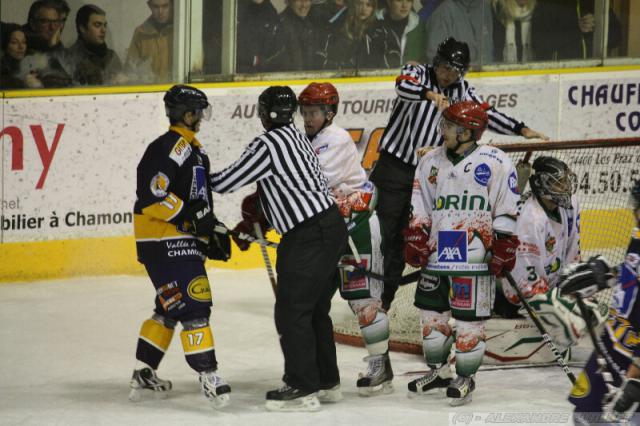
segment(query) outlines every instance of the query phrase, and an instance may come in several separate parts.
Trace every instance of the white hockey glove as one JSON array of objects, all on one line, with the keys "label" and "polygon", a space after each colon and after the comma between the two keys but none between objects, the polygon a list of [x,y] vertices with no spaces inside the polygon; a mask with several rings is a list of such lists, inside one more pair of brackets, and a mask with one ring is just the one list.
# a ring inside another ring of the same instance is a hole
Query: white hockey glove
[{"label": "white hockey glove", "polygon": [[628,418],[627,412],[628,412],[633,408],[629,414],[633,414],[640,403],[640,379],[636,378],[628,378],[615,393],[610,403],[606,404],[604,407],[604,420],[611,422],[619,421]]},{"label": "white hockey glove", "polygon": [[570,265],[562,271],[558,285],[562,296],[574,296],[578,294],[584,298],[588,298],[599,291],[615,286],[616,282],[614,271],[603,256],[599,255],[590,258],[587,262],[575,263]]}]

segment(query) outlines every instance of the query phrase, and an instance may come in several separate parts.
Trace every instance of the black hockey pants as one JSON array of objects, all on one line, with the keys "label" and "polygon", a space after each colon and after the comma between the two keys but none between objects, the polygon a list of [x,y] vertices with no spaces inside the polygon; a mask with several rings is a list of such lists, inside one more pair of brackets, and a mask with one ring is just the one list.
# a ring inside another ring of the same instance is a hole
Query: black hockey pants
[{"label": "black hockey pants", "polygon": [[276,267],[278,278],[275,309],[275,321],[285,362],[285,371],[284,380],[289,385],[304,391],[316,391],[339,382],[339,373],[337,363],[332,321],[329,315],[331,300],[336,288],[335,283],[336,268],[340,255],[345,249],[347,242],[347,229],[334,204],[329,209],[298,225],[284,235],[278,247]]}]

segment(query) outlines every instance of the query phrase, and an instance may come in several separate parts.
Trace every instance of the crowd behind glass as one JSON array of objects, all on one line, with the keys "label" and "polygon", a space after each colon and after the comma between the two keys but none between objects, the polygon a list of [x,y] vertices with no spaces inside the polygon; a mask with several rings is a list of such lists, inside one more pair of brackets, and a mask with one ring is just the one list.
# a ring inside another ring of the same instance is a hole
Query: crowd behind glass
[{"label": "crowd behind glass", "polygon": [[[223,0],[202,0],[201,15],[190,19],[201,19],[201,41],[190,45],[204,56],[197,69],[185,74],[211,76],[223,73],[223,43],[235,45],[235,64],[225,73],[235,75],[260,73],[313,71],[322,70],[347,73],[386,69],[393,75],[406,62],[430,62],[440,41],[449,36],[469,43],[472,63],[475,69],[498,64],[526,64],[534,68],[537,62],[598,59],[606,57],[640,56],[629,33],[635,31],[628,0],[402,0],[240,0],[234,1],[236,38],[223,37]],[[130,42],[122,57],[107,45],[108,22],[119,17],[96,5],[86,4],[73,11],[65,0],[37,0],[32,3],[24,22],[1,24],[1,88],[7,89],[160,83],[189,79],[175,74],[174,23],[179,16],[173,0],[135,0],[147,2],[149,13],[136,28],[131,28]],[[63,45],[62,32],[76,31],[77,40],[70,46]],[[608,11],[598,6],[598,2],[609,5]]]}]

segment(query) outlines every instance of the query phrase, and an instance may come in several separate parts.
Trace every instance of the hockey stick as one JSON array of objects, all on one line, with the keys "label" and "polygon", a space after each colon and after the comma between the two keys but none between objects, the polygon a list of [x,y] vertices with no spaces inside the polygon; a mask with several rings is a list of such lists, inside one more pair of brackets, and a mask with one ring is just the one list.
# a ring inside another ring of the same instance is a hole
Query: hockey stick
[{"label": "hockey stick", "polygon": [[518,297],[541,334],[545,342],[551,351],[555,358],[557,363],[562,369],[572,383],[575,384],[576,378],[569,368],[566,362],[551,339],[551,338],[536,313],[531,307],[526,300],[509,271],[504,271],[504,275],[508,282],[514,289]]},{"label": "hockey stick", "polygon": [[279,244],[265,239],[261,239],[245,233],[231,230],[221,225],[217,225],[213,228],[215,233],[224,234],[228,234],[242,240],[250,242],[259,244],[265,247],[277,248]]},{"label": "hockey stick", "polygon": [[[260,248],[263,258],[268,274],[271,285],[274,295],[276,295],[277,287],[277,283],[271,262],[268,255],[266,246],[260,243]],[[266,242],[260,224],[256,222],[253,224],[254,230],[259,240],[259,241]]]}]

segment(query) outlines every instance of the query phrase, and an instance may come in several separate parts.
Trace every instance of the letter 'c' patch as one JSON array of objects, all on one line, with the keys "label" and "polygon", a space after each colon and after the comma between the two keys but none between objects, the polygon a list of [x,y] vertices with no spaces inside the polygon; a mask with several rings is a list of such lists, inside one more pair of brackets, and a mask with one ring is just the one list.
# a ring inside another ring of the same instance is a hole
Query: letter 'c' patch
[{"label": "letter 'c' patch", "polygon": [[189,297],[197,301],[206,302],[211,300],[211,292],[208,280],[206,276],[198,276],[191,281],[188,285],[187,290]]}]

